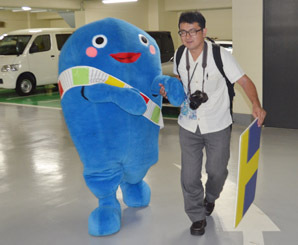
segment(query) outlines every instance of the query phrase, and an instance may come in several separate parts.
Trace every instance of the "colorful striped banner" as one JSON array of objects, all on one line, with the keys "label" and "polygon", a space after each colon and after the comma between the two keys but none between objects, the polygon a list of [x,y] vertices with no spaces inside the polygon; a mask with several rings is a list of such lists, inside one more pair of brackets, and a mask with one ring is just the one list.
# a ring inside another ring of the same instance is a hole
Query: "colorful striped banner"
[{"label": "colorful striped banner", "polygon": [[[93,67],[83,66],[76,66],[78,67],[73,67],[66,70],[61,73],[58,78],[58,85],[60,93],[61,99],[62,99],[65,93],[70,89],[74,87],[81,86],[85,86],[92,85],[100,83],[104,83],[109,85],[118,87],[123,88],[133,88],[130,85],[120,80],[119,79]],[[143,115],[145,117],[155,124],[156,124],[162,128],[164,126],[162,117],[161,108],[147,96],[140,91],[140,94],[146,103],[147,109]]]}]

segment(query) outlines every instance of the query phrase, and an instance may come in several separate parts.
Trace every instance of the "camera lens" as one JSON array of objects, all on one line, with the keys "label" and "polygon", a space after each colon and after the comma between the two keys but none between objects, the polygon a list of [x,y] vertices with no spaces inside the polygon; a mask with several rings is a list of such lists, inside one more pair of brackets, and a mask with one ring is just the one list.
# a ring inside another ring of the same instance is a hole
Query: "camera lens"
[{"label": "camera lens", "polygon": [[201,103],[205,103],[208,99],[208,95],[205,93],[198,90],[196,91],[192,94],[190,96],[189,101],[190,99],[190,103],[189,105],[192,110],[194,110],[198,108],[201,104]]},{"label": "camera lens", "polygon": [[203,92],[202,94],[201,92],[201,98],[200,96],[201,102],[201,103],[205,103],[208,99],[208,95],[207,94]]},{"label": "camera lens", "polygon": [[192,110],[196,110],[200,105],[201,103],[198,104],[196,101],[190,101],[190,104],[189,105]]}]

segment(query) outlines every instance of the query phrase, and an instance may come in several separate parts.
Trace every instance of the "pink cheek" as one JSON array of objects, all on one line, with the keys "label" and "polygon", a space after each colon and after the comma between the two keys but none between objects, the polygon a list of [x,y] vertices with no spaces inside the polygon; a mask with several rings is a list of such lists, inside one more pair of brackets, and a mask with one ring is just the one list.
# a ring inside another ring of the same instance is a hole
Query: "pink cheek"
[{"label": "pink cheek", "polygon": [[92,57],[92,58],[97,56],[97,50],[93,47],[88,47],[86,50],[86,55],[90,57]]},{"label": "pink cheek", "polygon": [[156,54],[156,50],[154,46],[152,45],[151,44],[149,48],[151,53],[152,54],[154,54],[152,55]]}]

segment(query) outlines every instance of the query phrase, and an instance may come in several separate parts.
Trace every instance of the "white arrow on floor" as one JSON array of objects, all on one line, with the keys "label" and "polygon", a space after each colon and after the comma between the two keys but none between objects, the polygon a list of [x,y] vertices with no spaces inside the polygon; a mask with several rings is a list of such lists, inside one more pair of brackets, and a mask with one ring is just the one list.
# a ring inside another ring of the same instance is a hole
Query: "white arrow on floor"
[{"label": "white arrow on floor", "polygon": [[[213,215],[219,213],[218,218],[224,231],[233,232],[238,231],[236,232],[243,231],[243,245],[264,245],[263,231],[280,231],[280,230],[271,219],[254,204],[251,205],[246,214],[238,226],[234,229],[235,206],[236,194],[236,184],[231,181],[227,179],[222,193],[220,197],[216,202],[216,208]],[[205,183],[207,175],[202,172],[202,182]],[[177,164],[173,164],[180,169],[181,169],[181,166]]]}]

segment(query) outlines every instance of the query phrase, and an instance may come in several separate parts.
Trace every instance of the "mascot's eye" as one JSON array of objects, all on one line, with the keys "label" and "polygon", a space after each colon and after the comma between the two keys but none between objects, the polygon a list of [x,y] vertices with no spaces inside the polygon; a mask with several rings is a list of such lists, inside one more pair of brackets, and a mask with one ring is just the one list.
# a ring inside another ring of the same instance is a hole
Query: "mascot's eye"
[{"label": "mascot's eye", "polygon": [[149,41],[148,40],[144,35],[140,34],[139,35],[139,39],[142,44],[146,46],[150,45],[149,44]]},{"label": "mascot's eye", "polygon": [[107,39],[106,36],[102,35],[96,35],[98,36],[94,36],[92,42],[93,46],[97,48],[101,48],[105,47],[107,43]]}]

